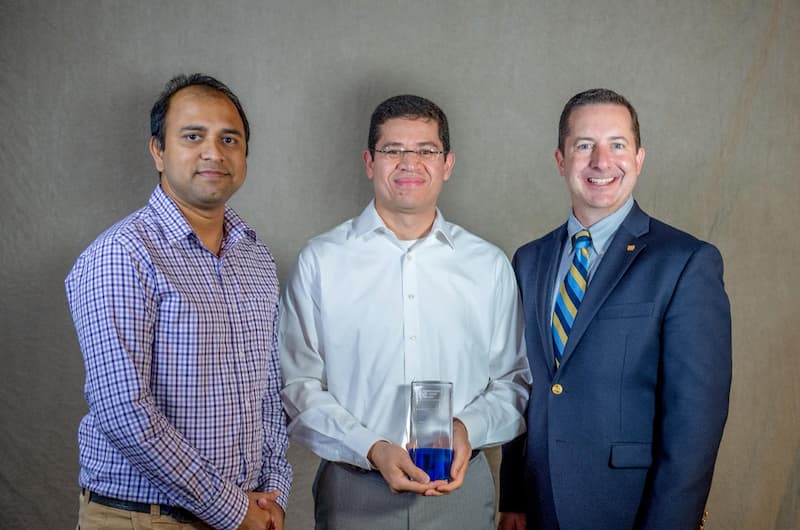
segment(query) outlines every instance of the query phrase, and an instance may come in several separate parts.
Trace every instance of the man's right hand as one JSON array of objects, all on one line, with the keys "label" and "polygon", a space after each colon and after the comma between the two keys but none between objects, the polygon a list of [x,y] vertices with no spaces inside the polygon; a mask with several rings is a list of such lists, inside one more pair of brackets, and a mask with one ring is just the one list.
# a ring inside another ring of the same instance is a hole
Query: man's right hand
[{"label": "man's right hand", "polygon": [[408,492],[422,494],[440,484],[447,484],[446,481],[431,482],[427,474],[421,469],[414,465],[407,451],[399,446],[382,440],[375,443],[370,449],[367,456],[372,466],[380,472],[390,489],[393,493]]},{"label": "man's right hand", "polygon": [[510,512],[501,512],[497,530],[526,530],[526,513]]},{"label": "man's right hand", "polygon": [[[248,508],[244,519],[240,525],[238,530],[284,530],[284,517],[283,510],[275,502],[279,495],[278,491],[271,492],[253,492],[247,493],[248,497]],[[263,508],[259,506],[268,506],[273,509]]]}]

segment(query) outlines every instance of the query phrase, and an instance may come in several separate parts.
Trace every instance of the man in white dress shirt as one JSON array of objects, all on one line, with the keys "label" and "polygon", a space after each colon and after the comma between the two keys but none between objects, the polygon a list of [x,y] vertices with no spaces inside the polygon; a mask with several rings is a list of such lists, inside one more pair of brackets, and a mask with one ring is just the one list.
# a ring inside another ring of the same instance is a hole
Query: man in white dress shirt
[{"label": "man in white dress shirt", "polygon": [[[285,384],[282,394],[290,419],[289,436],[322,458],[314,487],[316,529],[379,528],[383,530],[458,527],[463,530],[493,528],[494,488],[489,467],[480,448],[501,444],[525,431],[524,413],[530,386],[530,374],[525,353],[518,290],[508,259],[500,249],[444,219],[436,204],[444,182],[450,177],[454,162],[446,116],[437,105],[419,96],[401,95],[386,100],[374,110],[363,162],[374,189],[374,198],[360,215],[311,240],[300,253],[281,298],[279,344]],[[412,462],[407,450],[410,383],[419,380],[444,380],[453,382],[453,459],[449,480],[433,480]]]}]

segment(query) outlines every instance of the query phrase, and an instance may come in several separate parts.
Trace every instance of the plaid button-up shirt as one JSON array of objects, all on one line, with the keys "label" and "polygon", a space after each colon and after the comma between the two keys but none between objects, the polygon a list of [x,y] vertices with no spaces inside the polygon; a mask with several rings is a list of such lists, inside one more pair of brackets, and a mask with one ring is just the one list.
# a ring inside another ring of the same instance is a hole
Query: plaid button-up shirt
[{"label": "plaid button-up shirt", "polygon": [[86,367],[85,396],[90,409],[79,426],[80,485],[99,494],[144,503],[176,505],[188,509],[216,528],[237,528],[247,510],[247,491],[282,490],[278,502],[285,508],[293,474],[285,456],[287,441],[284,415],[279,394],[281,386],[276,340],[278,283],[273,256],[232,209],[225,209],[224,236],[219,257],[205,249],[173,201],[158,186],[146,206],[104,232],[79,258],[64,283]]}]

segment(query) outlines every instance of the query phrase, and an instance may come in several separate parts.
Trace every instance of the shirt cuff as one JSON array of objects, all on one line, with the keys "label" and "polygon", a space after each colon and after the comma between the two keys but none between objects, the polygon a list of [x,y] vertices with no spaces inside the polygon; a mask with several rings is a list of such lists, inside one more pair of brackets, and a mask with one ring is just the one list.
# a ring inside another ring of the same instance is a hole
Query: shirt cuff
[{"label": "shirt cuff", "polygon": [[291,482],[287,478],[282,475],[277,474],[273,474],[268,476],[265,487],[261,491],[267,492],[277,490],[281,492],[276,500],[276,503],[286,512],[291,486]]},{"label": "shirt cuff", "polygon": [[467,430],[469,441],[472,449],[479,449],[486,444],[488,430],[488,426],[482,414],[478,411],[471,411],[464,409],[453,418],[459,420],[463,423]]},{"label": "shirt cuff", "polygon": [[[373,469],[367,457],[368,452],[377,441],[385,439],[373,432],[361,426],[358,426],[349,432],[343,441],[344,445],[352,451],[357,461],[348,462],[365,469]],[[349,458],[342,460],[349,461]]]},{"label": "shirt cuff", "polygon": [[213,504],[204,510],[197,512],[197,515],[211,526],[225,530],[237,530],[246,516],[249,502],[247,495],[231,483],[226,481],[222,486],[222,492],[217,498],[213,500]]}]

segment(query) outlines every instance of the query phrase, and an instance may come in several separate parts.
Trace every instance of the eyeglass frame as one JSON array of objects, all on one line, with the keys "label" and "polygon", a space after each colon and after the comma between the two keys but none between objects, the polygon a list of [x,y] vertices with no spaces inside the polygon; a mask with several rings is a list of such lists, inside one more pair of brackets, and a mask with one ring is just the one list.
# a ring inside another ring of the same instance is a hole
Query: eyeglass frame
[{"label": "eyeglass frame", "polygon": [[388,160],[399,161],[407,154],[412,153],[418,156],[423,161],[435,161],[439,155],[446,155],[448,152],[444,150],[427,148],[414,149],[396,148],[384,148],[378,149],[376,148],[372,150],[374,156],[375,152],[385,155]]}]

